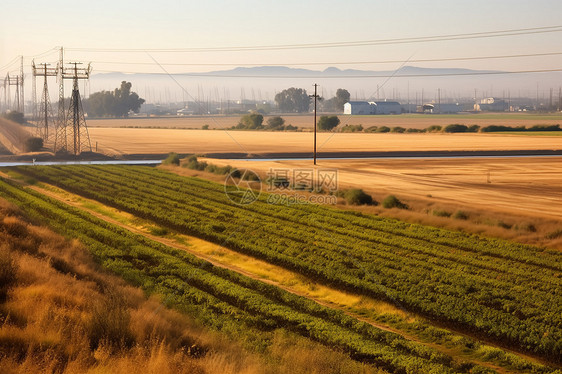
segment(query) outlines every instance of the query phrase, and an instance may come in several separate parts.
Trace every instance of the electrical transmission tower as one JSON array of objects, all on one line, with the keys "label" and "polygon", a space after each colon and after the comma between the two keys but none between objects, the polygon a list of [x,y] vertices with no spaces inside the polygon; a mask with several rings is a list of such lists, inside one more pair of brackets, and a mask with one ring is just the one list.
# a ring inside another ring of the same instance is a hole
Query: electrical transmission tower
[{"label": "electrical transmission tower", "polygon": [[[8,72],[5,79],[5,86],[7,86],[7,94],[6,92],[7,100],[7,107],[13,110],[23,113],[23,106],[24,104],[21,95],[23,91],[23,77],[19,76],[12,77]],[[11,95],[11,91],[10,86],[16,86],[16,93],[14,99],[14,103],[15,105],[12,109]]]},{"label": "electrical transmission tower", "polygon": [[[77,155],[84,151],[91,151],[91,146],[80,95],[78,82],[82,79],[89,79],[91,68],[89,64],[87,68],[77,68],[82,63],[74,62],[69,64],[74,66],[71,68],[65,68],[62,64],[62,48],[61,50],[61,62],[59,66],[59,78],[61,82],[59,93],[59,122],[57,126],[54,151],[71,153]],[[73,79],[73,88],[67,113],[62,112],[62,122],[61,119],[61,106],[64,111],[64,86],[63,88],[64,79]]]},{"label": "electrical transmission tower", "polygon": [[[45,142],[49,140],[49,122],[53,122],[53,113],[48,90],[47,76],[57,76],[58,74],[57,68],[48,68],[49,64],[43,63],[36,67],[35,63],[32,60],[32,71],[34,80],[33,83],[33,95],[35,112],[34,115],[36,119],[37,135],[42,138]],[[37,110],[36,97],[36,85],[35,81],[37,76],[42,76],[44,80],[43,88],[39,110]]]}]

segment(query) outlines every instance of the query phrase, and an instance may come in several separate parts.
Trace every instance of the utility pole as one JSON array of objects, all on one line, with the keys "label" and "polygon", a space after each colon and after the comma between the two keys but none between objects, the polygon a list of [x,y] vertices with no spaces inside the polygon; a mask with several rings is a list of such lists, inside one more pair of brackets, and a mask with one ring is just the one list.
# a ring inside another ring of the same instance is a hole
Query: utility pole
[{"label": "utility pole", "polygon": [[25,116],[25,107],[24,86],[24,58],[25,57],[21,56],[20,73],[20,89],[19,93],[20,93],[21,111],[22,115]]},{"label": "utility pole", "polygon": [[59,82],[59,93],[58,110],[57,123],[55,133],[54,153],[60,150],[67,151],[68,147],[67,140],[67,134],[65,106],[64,91],[64,50],[62,46],[60,49],[59,61],[57,67],[57,78]]},{"label": "utility pole", "polygon": [[318,84],[314,84],[314,95],[309,95],[309,97],[314,98],[314,146],[313,157],[314,165],[316,165],[317,153],[317,100],[319,97],[318,93],[317,95],[317,90]]}]

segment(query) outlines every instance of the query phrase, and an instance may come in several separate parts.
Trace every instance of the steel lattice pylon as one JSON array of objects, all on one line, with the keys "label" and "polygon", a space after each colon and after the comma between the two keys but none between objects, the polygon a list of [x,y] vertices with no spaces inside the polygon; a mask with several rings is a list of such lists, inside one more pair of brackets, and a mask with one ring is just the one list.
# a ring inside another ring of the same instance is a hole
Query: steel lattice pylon
[{"label": "steel lattice pylon", "polygon": [[[83,152],[92,150],[79,90],[79,85],[78,83],[80,79],[89,79],[91,69],[89,64],[87,68],[78,68],[79,63],[70,63],[74,67],[67,69],[62,68],[62,56],[59,68],[59,78],[61,82],[59,93],[59,115],[55,138],[55,145],[54,149],[55,153],[62,152],[78,155]],[[64,79],[73,79],[73,88],[67,112],[64,109],[64,92],[63,83]]]},{"label": "steel lattice pylon", "polygon": [[49,95],[47,79],[48,76],[57,76],[57,69],[53,68],[47,68],[48,64],[40,64],[40,68],[37,68],[33,62],[32,64],[32,69],[35,83],[35,77],[39,76],[43,76],[44,82],[40,106],[34,114],[36,118],[36,126],[37,136],[41,137],[46,142],[54,137],[52,133],[49,129],[53,126],[53,119],[54,117]]}]

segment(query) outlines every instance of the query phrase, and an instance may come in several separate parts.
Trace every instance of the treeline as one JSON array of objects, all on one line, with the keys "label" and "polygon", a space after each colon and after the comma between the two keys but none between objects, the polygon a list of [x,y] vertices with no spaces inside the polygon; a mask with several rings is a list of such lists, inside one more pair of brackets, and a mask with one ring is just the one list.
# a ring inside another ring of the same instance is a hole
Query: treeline
[{"label": "treeline", "polygon": [[491,125],[483,127],[476,125],[452,124],[445,126],[433,125],[423,129],[411,128],[406,128],[398,126],[394,127],[380,126],[374,126],[364,129],[362,125],[346,125],[338,130],[341,132],[356,132],[379,133],[436,133],[440,132],[447,133],[452,133],[503,132],[543,132],[562,131],[559,124],[555,125],[535,125],[531,127],[520,126],[514,127],[499,125]]},{"label": "treeline", "polygon": [[260,113],[256,112],[252,112],[241,117],[240,121],[237,125],[228,129],[235,130],[259,130],[282,131],[295,131],[299,129],[295,126],[290,125],[292,124],[285,124],[285,120],[279,116],[269,117],[264,125],[264,116]]},{"label": "treeline", "polygon": [[426,315],[467,332],[486,336],[504,345],[532,352],[557,362],[562,356],[562,304],[553,303],[562,284],[559,275],[562,270],[561,253],[495,239],[490,239],[419,225],[308,204],[285,206],[269,204],[265,193],[253,204],[242,206],[234,205],[225,195],[223,185],[194,178],[180,177],[158,169],[143,167],[93,166],[17,167],[21,172],[81,195],[91,198],[172,229],[224,245],[234,250],[260,258],[335,286],[386,300],[402,308]]}]

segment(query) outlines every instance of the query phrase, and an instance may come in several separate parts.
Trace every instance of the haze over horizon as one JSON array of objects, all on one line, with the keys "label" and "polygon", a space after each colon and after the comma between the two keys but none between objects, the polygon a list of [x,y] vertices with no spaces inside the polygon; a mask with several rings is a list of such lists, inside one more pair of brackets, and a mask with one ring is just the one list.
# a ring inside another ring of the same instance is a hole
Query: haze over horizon
[{"label": "haze over horizon", "polygon": [[[562,50],[559,46],[562,3],[554,0],[527,1],[473,1],[469,3],[438,1],[417,2],[412,0],[374,3],[354,0],[344,3],[334,1],[282,2],[245,1],[236,3],[212,1],[189,3],[165,0],[157,3],[124,1],[116,2],[75,3],[64,0],[56,0],[47,4],[26,4],[13,0],[6,0],[0,7],[5,14],[22,15],[18,17],[6,17],[0,25],[0,78],[19,69],[18,55],[23,55],[26,75],[30,75],[30,61],[56,63],[58,56],[57,46],[65,46],[65,61],[92,62],[94,74],[117,72],[128,73],[198,73],[226,71],[239,67],[282,66],[320,71],[330,68],[394,72],[404,66],[435,69],[450,68],[504,71],[530,71],[559,70],[562,62]],[[359,94],[383,86],[387,97],[423,90],[435,91],[437,87],[456,92],[454,96],[468,95],[475,90],[490,96],[512,90],[526,96],[543,96],[561,84],[562,73],[537,73],[523,75],[430,79],[390,77],[341,80],[333,78],[315,82],[310,79],[287,77],[265,80],[226,82],[217,78],[203,82],[199,77],[181,83],[193,98],[200,92],[222,91],[221,96],[239,99],[243,90],[248,98],[255,96],[272,97],[275,92],[296,84],[307,89],[318,82],[328,94],[341,86]],[[178,84],[168,77],[168,82],[155,84],[158,90],[172,96],[184,95]],[[109,86],[93,82],[90,91],[117,87],[118,81]],[[142,96],[148,82],[133,82],[133,86]]]}]

